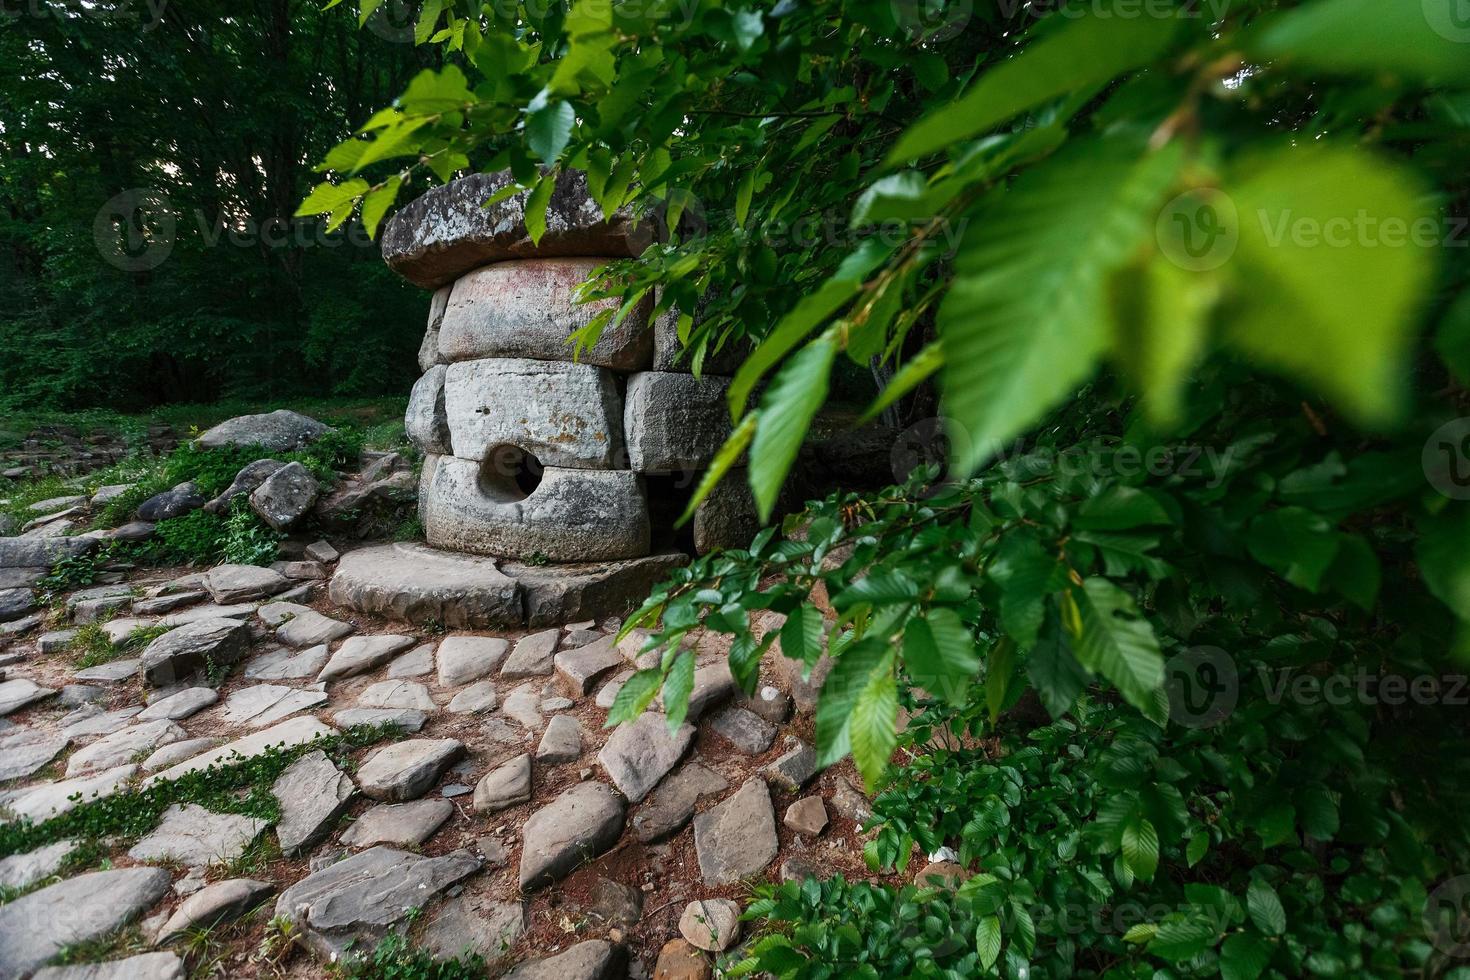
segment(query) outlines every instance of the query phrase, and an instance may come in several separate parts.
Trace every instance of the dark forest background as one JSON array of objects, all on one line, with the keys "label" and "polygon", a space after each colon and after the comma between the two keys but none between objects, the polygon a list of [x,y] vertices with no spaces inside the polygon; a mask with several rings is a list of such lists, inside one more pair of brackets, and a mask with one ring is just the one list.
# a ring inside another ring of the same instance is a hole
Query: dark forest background
[{"label": "dark forest background", "polygon": [[[133,412],[168,403],[402,392],[412,383],[427,301],[382,266],[377,247],[355,223],[328,235],[317,220],[290,217],[315,178],[311,167],[375,108],[391,101],[415,72],[438,61],[438,47],[413,45],[411,25],[396,23],[391,3],[360,31],[353,16],[324,16],[316,0],[133,0],[108,6],[9,0],[0,11],[0,334],[0,411],[104,407]],[[168,1],[168,18],[155,16]]]}]

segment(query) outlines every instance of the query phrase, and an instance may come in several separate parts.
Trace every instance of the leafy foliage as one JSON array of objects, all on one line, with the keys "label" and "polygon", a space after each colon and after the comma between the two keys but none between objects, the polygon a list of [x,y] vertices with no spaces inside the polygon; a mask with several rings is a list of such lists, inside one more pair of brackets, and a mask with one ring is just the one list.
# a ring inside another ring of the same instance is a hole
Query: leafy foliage
[{"label": "leafy foliage", "polygon": [[391,933],[382,939],[368,956],[347,959],[338,973],[345,980],[475,980],[486,975],[487,967],[483,957],[478,954],[469,954],[464,957],[445,960],[439,960],[425,950],[417,948],[403,934]]}]

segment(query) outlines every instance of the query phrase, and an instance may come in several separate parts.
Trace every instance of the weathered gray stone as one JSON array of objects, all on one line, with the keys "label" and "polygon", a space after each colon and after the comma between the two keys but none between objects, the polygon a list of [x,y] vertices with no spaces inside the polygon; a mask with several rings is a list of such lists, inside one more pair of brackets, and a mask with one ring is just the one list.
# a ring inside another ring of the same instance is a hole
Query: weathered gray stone
[{"label": "weathered gray stone", "polygon": [[509,642],[503,638],[476,636],[449,636],[441,641],[437,654],[437,682],[444,687],[458,687],[491,674],[505,657],[509,648]]},{"label": "weathered gray stone", "polygon": [[0,718],[52,696],[57,693],[55,689],[43,687],[28,679],[19,678],[0,682]]},{"label": "weathered gray stone", "polygon": [[566,629],[561,645],[565,649],[572,649],[582,647],[603,638],[603,634],[593,629]]},{"label": "weathered gray stone", "polygon": [[277,628],[276,637],[282,643],[298,649],[326,644],[351,634],[354,630],[351,625],[321,614],[313,610],[307,609],[284,622]]},{"label": "weathered gray stone", "polygon": [[167,893],[172,878],[167,870],[153,868],[128,868],[79,875],[23,897],[0,908],[0,977],[24,977],[38,970],[68,946],[107,935],[146,912]]},{"label": "weathered gray stone", "polygon": [[272,793],[279,802],[281,817],[276,826],[277,838],[283,855],[294,857],[314,847],[327,837],[332,827],[349,806],[356,794],[356,789],[350,777],[338,770],[324,752],[318,750],[307,754],[298,759],[280,775],[272,786]]},{"label": "weathered gray stone", "polygon": [[725,951],[739,938],[741,909],[738,904],[728,899],[710,898],[689,903],[680,918],[678,928],[684,939],[699,949],[717,953]]},{"label": "weathered gray stone", "polygon": [[753,695],[747,696],[741,691],[736,691],[736,701],[740,707],[750,711],[772,724],[783,724],[790,718],[792,711],[792,699],[786,693],[771,685],[763,685]]},{"label": "weathered gray stone", "polygon": [[826,809],[820,796],[805,797],[793,803],[787,809],[783,818],[784,825],[794,832],[810,836],[816,836],[826,827],[828,820]]},{"label": "weathered gray stone", "polygon": [[320,494],[320,484],[308,469],[299,462],[293,462],[273,473],[249,495],[250,507],[268,524],[277,531],[285,531],[311,511]]},{"label": "weathered gray stone", "polygon": [[729,706],[714,714],[710,720],[710,727],[713,732],[731,743],[742,752],[748,755],[758,755],[768,750],[773,743],[777,732],[776,726],[745,709],[737,706]]},{"label": "weathered gray stone", "polygon": [[179,517],[202,507],[206,501],[198,492],[194,483],[190,481],[179,484],[168,490],[151,497],[138,506],[136,513],[140,520],[154,523]]},{"label": "weathered gray stone", "polygon": [[64,716],[60,721],[63,736],[73,739],[91,738],[110,734],[127,726],[142,710],[142,705],[134,706],[105,712],[94,704],[88,704]]},{"label": "weathered gray stone", "polygon": [[154,701],[137,716],[139,723],[160,720],[178,721],[187,718],[212,705],[218,701],[219,696],[216,690],[206,687],[190,687]]},{"label": "weathered gray stone", "polygon": [[405,416],[405,429],[408,438],[424,453],[449,454],[451,450],[450,431],[446,414],[444,385],[446,370],[445,365],[437,364],[426,370],[412,388]]},{"label": "weathered gray stone", "polygon": [[443,902],[418,937],[421,946],[440,959],[464,958],[469,954],[477,954],[484,958],[492,975],[513,961],[512,950],[528,926],[525,906],[519,902],[493,902],[478,896],[462,895]]},{"label": "weathered gray stone", "polygon": [[36,639],[37,651],[44,655],[59,653],[69,648],[77,635],[78,631],[73,628],[49,631]]},{"label": "weathered gray stone", "polygon": [[394,634],[349,637],[341,644],[318,676],[318,681],[323,683],[359,675],[375,669],[415,643],[414,637]]},{"label": "weathered gray stone", "polygon": [[448,363],[481,358],[517,357],[559,361],[572,361],[630,372],[645,368],[652,359],[653,338],[646,328],[653,296],[647,294],[616,327],[608,323],[595,346],[579,352],[569,341],[569,337],[606,311],[617,311],[622,301],[616,297],[585,303],[575,302],[576,288],[593,277],[607,262],[596,258],[536,258],[495,263],[469,272],[453,284],[440,330],[439,352]]},{"label": "weathered gray stone", "polygon": [[484,776],[476,786],[473,803],[475,811],[483,813],[494,813],[512,806],[531,801],[532,760],[528,754],[523,754],[499,765]]},{"label": "weathered gray stone", "polygon": [[414,739],[390,744],[376,751],[360,768],[357,775],[362,793],[372,799],[394,802],[412,800],[423,796],[438,780],[444,771],[464,754],[464,744],[454,739]]},{"label": "weathered gray stone", "polygon": [[434,366],[446,363],[439,350],[440,329],[453,283],[438,288],[432,296],[425,334],[421,342],[418,357],[420,370],[427,372]]},{"label": "weathered gray stone", "polygon": [[96,538],[74,537],[44,538],[0,537],[0,568],[13,569],[32,569],[50,566],[63,559],[87,554],[96,549],[100,543]]},{"label": "weathered gray stone", "polygon": [[[175,612],[168,615],[157,621],[157,625],[172,628],[211,619],[232,619],[245,620],[259,608],[259,604],[254,602],[223,605],[211,603]],[[104,626],[105,630],[114,624],[110,623]],[[153,625],[145,621],[139,625]]]},{"label": "weathered gray stone", "polygon": [[143,771],[150,773],[176,765],[201,754],[222,744],[222,739],[211,737],[205,737],[174,742],[162,747],[146,758],[142,764]]},{"label": "weathered gray stone", "polygon": [[154,941],[155,946],[165,945],[192,929],[207,929],[215,925],[237,919],[260,905],[275,889],[271,883],[242,878],[216,882],[208,885],[182,902],[159,931]]},{"label": "weathered gray stone", "polygon": [[212,812],[194,804],[174,804],[165,811],[158,826],[127,852],[136,861],[178,861],[187,866],[199,866],[233,861],[238,858],[269,825],[268,821],[239,814],[222,814]]},{"label": "weathered gray stone", "polygon": [[671,735],[666,717],[652,711],[646,711],[635,720],[618,726],[599,753],[598,761],[616,786],[630,802],[639,803],[686,754],[693,741],[695,727],[685,722]]},{"label": "weathered gray stone", "polygon": [[526,257],[585,256],[621,257],[638,255],[655,237],[650,221],[635,224],[629,212],[620,211],[607,221],[588,192],[584,172],[559,170],[546,210],[544,235],[533,244],[525,227],[524,214],[529,190],[521,190],[486,207],[485,202],[516,181],[508,170],[494,173],[470,175],[433,189],[401,208],[383,228],[382,255],[389,266],[414,284],[428,288],[440,287],[469,271],[491,263]]},{"label": "weathered gray stone", "polygon": [[638,472],[669,473],[701,469],[711,461],[732,430],[725,396],[730,379],[706,375],[699,377],[690,374],[662,372],[642,372],[629,378],[625,400],[624,431],[630,466]]},{"label": "weathered gray stone", "polygon": [[434,712],[439,709],[425,686],[417,682],[404,680],[390,680],[372,684],[358,695],[358,705],[367,708],[405,709],[427,712]]},{"label": "weathered gray stone", "polygon": [[594,702],[596,706],[605,710],[610,710],[624,684],[633,676],[634,671],[630,669],[625,669],[612,676],[613,677],[600,687]]},{"label": "weathered gray stone", "polygon": [[326,643],[308,648],[298,653],[288,649],[278,649],[265,652],[254,658],[246,666],[243,676],[255,680],[289,680],[316,677],[329,659],[329,649]]},{"label": "weathered gray stone", "polygon": [[490,681],[480,681],[463,688],[448,704],[445,710],[452,714],[482,714],[494,710],[498,699],[497,690]]},{"label": "weathered gray stone", "polygon": [[453,629],[479,628],[521,624],[522,618],[520,591],[515,581],[499,571],[494,559],[447,553],[414,544],[390,544],[361,549],[343,555],[330,585],[331,601],[362,613],[418,623],[436,622]]},{"label": "weathered gray stone", "polygon": [[554,956],[522,963],[501,978],[501,980],[613,980],[625,975],[626,952],[623,947],[601,940],[590,940],[576,944],[566,951]]},{"label": "weathered gray stone", "polygon": [[535,759],[538,764],[553,766],[574,762],[580,757],[582,750],[582,736],[580,724],[575,717],[568,715],[559,715],[551,719],[536,750]]},{"label": "weathered gray stone", "polygon": [[0,640],[22,635],[40,627],[43,622],[42,616],[33,614],[15,620],[0,622]]},{"label": "weathered gray stone", "polygon": [[317,739],[337,734],[337,730],[324,724],[313,716],[303,715],[286,721],[267,729],[235,740],[186,760],[152,777],[144,783],[145,787],[162,780],[173,780],[192,772],[202,770],[212,765],[226,764],[237,758],[248,759],[261,754],[271,747],[289,748],[310,743]]},{"label": "weathered gray stone", "polygon": [[697,721],[707,711],[728,701],[739,689],[730,670],[727,660],[722,659],[696,669],[693,684],[687,705],[687,718],[692,722]]},{"label": "weathered gray stone", "polygon": [[250,629],[243,621],[232,619],[206,619],[181,626],[153,640],[140,657],[140,668],[147,683],[159,687],[178,683],[211,665],[230,665],[242,659],[248,651],[250,642]]},{"label": "weathered gray stone", "polygon": [[328,564],[336,562],[340,556],[336,548],[329,542],[325,540],[320,540],[309,544],[305,549],[304,554],[307,559]]},{"label": "weathered gray stone", "polygon": [[704,883],[712,887],[732,884],[761,872],[776,855],[779,848],[773,808],[767,786],[759,777],[752,777],[728,798],[710,810],[694,817],[694,827],[696,854]]},{"label": "weathered gray stone", "polygon": [[582,862],[597,856],[614,844],[621,833],[624,823],[624,803],[610,787],[598,782],[583,782],[572,786],[529,818],[522,829],[523,846],[518,880],[523,892],[532,891],[563,878]]},{"label": "weathered gray stone", "polygon": [[30,512],[38,514],[52,514],[77,507],[88,503],[88,497],[84,495],[71,495],[44,499],[31,504],[27,508]]},{"label": "weathered gray stone", "polygon": [[363,848],[381,844],[393,846],[417,846],[428,840],[454,814],[454,805],[445,799],[422,799],[398,804],[379,804],[368,809],[342,834],[341,841],[345,846]]},{"label": "weathered gray stone", "polygon": [[67,812],[82,803],[111,796],[126,786],[139,769],[136,765],[124,765],[103,772],[31,787],[0,797],[0,806],[18,818],[27,818],[38,823]]},{"label": "weathered gray stone", "polygon": [[188,734],[177,725],[165,718],[131,726],[104,737],[78,750],[68,759],[66,774],[68,778],[124,765],[143,755],[150,754],[159,746],[183,740]]},{"label": "weathered gray stone", "polygon": [[816,755],[814,749],[806,743],[789,736],[787,740],[788,751],[764,769],[763,774],[768,781],[789,792],[798,792],[816,773]]},{"label": "weathered gray stone", "polygon": [[183,592],[143,599],[132,599],[131,612],[136,616],[162,616],[206,598],[206,593],[202,591]]},{"label": "weathered gray stone", "polygon": [[259,684],[241,688],[231,693],[226,703],[222,718],[226,724],[256,727],[271,725],[300,712],[326,702],[328,697],[325,691],[312,689],[297,689],[282,685]]},{"label": "weathered gray stone", "polygon": [[324,581],[330,576],[325,564],[313,561],[276,561],[270,566],[272,570],[277,572],[286,578],[294,582]]},{"label": "weathered gray stone", "polygon": [[46,765],[68,746],[70,741],[68,737],[30,728],[18,727],[0,733],[0,782],[28,777]]},{"label": "weathered gray stone", "polygon": [[290,583],[285,577],[270,569],[251,565],[228,564],[215,567],[205,574],[202,583],[215,602],[221,605],[228,605],[264,599],[288,588]]},{"label": "weathered gray stone", "polygon": [[318,871],[280,893],[274,913],[291,921],[298,931],[298,941],[323,961],[336,962],[352,949],[371,950],[389,929],[403,922],[413,909],[424,909],[444,892],[479,870],[481,862],[467,851],[456,851],[441,857],[427,858],[381,846],[358,853]]},{"label": "weathered gray stone", "polygon": [[614,642],[616,637],[609,635],[583,647],[568,650],[564,649],[554,656],[555,679],[560,689],[570,697],[577,698],[585,696],[599,680],[622,666],[624,661]]},{"label": "weathered gray stone", "polygon": [[72,675],[77,681],[100,684],[119,684],[132,679],[137,675],[141,661],[138,657],[111,661],[86,669],[77,671]]},{"label": "weathered gray stone", "polygon": [[513,576],[523,595],[525,625],[532,628],[555,625],[587,616],[602,618],[622,615],[638,607],[654,586],[663,581],[673,569],[687,563],[688,557],[680,552],[665,552],[616,562],[603,561],[574,564],[540,566],[521,562],[502,562],[501,567],[506,574]]},{"label": "weathered gray stone", "polygon": [[762,525],[744,472],[742,468],[727,474],[697,507],[692,522],[695,551],[701,555],[723,549],[747,549]]},{"label": "weathered gray stone", "polygon": [[390,725],[409,733],[416,733],[421,730],[427,721],[427,716],[424,712],[410,709],[385,709],[356,707],[342,710],[335,713],[333,717],[334,722],[345,729],[360,725],[377,726]]},{"label": "weathered gray stone", "polygon": [[507,679],[515,679],[552,674],[554,664],[554,658],[559,643],[560,629],[552,628],[523,637],[516,642],[514,649],[501,667],[500,676]]},{"label": "weathered gray stone", "polygon": [[[608,469],[618,464],[622,452],[623,404],[612,372],[584,363],[513,358],[488,358],[449,365],[444,382],[445,407],[454,457],[480,462],[496,447],[513,446],[534,456],[545,467]],[[508,483],[503,474],[486,474],[486,482],[495,476]]]},{"label": "weathered gray stone", "polygon": [[17,619],[35,609],[37,605],[34,594],[30,588],[0,589],[0,621],[9,621]]},{"label": "weathered gray stone", "polygon": [[[11,568],[0,564],[0,588],[6,589],[13,588],[33,588],[49,571],[47,567]],[[4,557],[4,542],[17,539],[0,538],[0,562]]]},{"label": "weathered gray stone", "polygon": [[58,872],[67,858],[79,845],[75,840],[62,840],[25,853],[12,855],[0,860],[0,889],[26,889]]},{"label": "weathered gray stone", "polygon": [[59,967],[48,967],[37,972],[32,980],[186,980],[187,974],[184,962],[176,954],[169,952],[154,952],[105,962]]},{"label": "weathered gray stone", "polygon": [[593,470],[547,467],[537,488],[529,496],[517,497],[519,491],[499,490],[488,493],[481,479],[479,463],[457,457],[442,457],[434,471],[422,514],[427,542],[435,547],[471,553],[523,558],[539,557],[555,561],[589,561],[627,559],[648,554],[651,532],[646,499],[637,474],[624,470]]},{"label": "weathered gray stone", "polygon": [[292,411],[283,409],[268,413],[235,417],[211,428],[197,438],[196,445],[202,448],[217,448],[226,446],[247,447],[259,447],[271,452],[285,452],[300,449],[326,434],[334,430],[316,420]]},{"label": "weathered gray stone", "polygon": [[227,513],[232,503],[237,497],[250,494],[255,490],[270,476],[286,464],[282,461],[271,459],[261,459],[252,462],[239,470],[228,488],[203,506],[206,511],[219,515]]},{"label": "weathered gray stone", "polygon": [[680,830],[692,818],[697,802],[701,797],[721,792],[728,788],[728,781],[696,760],[691,760],[665,779],[633,816],[632,824],[636,837],[643,843],[657,842]]}]

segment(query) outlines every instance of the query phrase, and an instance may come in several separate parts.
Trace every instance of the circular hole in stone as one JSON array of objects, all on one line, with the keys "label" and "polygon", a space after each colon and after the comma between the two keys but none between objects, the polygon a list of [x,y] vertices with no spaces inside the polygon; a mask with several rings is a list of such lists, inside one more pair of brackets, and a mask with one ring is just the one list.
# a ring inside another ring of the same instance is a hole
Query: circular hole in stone
[{"label": "circular hole in stone", "polygon": [[487,452],[482,463],[479,482],[481,489],[486,495],[499,502],[511,502],[523,500],[532,494],[540,484],[545,469],[537,457],[513,445],[506,444],[493,447]]}]

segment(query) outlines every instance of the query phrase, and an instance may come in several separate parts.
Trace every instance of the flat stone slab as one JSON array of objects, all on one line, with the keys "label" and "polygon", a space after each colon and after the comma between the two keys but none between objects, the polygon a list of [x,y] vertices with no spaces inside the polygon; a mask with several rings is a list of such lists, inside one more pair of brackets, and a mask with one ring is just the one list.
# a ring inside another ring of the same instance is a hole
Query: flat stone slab
[{"label": "flat stone slab", "polygon": [[585,697],[598,681],[624,665],[624,658],[614,644],[615,636],[609,635],[577,648],[562,651],[555,656],[554,663],[556,681],[561,690],[571,698]]},{"label": "flat stone slab", "polygon": [[275,571],[268,568],[249,565],[227,564],[215,567],[204,575],[202,585],[216,603],[226,605],[264,599],[290,588],[290,581]]},{"label": "flat stone slab", "polygon": [[67,858],[78,845],[77,841],[63,840],[26,853],[12,855],[0,861],[0,888],[13,889],[24,889],[56,873]]},{"label": "flat stone slab", "polygon": [[212,665],[230,665],[243,658],[249,650],[250,632],[248,625],[241,620],[229,618],[206,618],[177,627],[153,640],[141,655],[139,668],[148,684],[159,687],[175,684]]},{"label": "flat stone slab", "polygon": [[432,643],[423,643],[392,661],[386,675],[391,679],[402,679],[422,677],[435,672],[435,655],[436,645]]},{"label": "flat stone slab", "polygon": [[734,745],[738,750],[748,755],[759,755],[768,750],[773,743],[777,733],[777,727],[750,711],[737,706],[728,706],[710,717],[710,729],[718,736]]},{"label": "flat stone slab", "polygon": [[0,782],[29,777],[47,764],[68,746],[70,739],[65,736],[28,728],[15,728],[0,734]]},{"label": "flat stone slab", "polygon": [[523,892],[528,892],[560,880],[582,863],[601,854],[616,842],[624,827],[624,803],[612,788],[598,782],[583,782],[573,786],[533,814],[522,828],[523,847],[519,871],[520,886]]},{"label": "flat stone slab", "polygon": [[322,670],[317,679],[323,683],[355,676],[366,673],[379,667],[416,642],[413,637],[393,634],[354,636],[344,640]]},{"label": "flat stone slab", "polygon": [[393,846],[418,846],[428,840],[454,813],[454,804],[445,799],[422,799],[399,804],[378,804],[365,811],[341,836],[342,843],[350,847],[363,848],[381,844]]},{"label": "flat stone slab", "polygon": [[28,788],[0,798],[0,806],[21,818],[27,818],[38,823],[71,810],[80,804],[113,795],[126,786],[138,770],[138,766],[129,764],[94,774]]},{"label": "flat stone slab", "polygon": [[326,644],[351,634],[355,630],[351,625],[308,609],[279,624],[276,635],[279,642],[298,649]]},{"label": "flat stone slab", "polygon": [[136,717],[139,722],[162,720],[175,721],[185,719],[212,705],[218,701],[219,695],[216,690],[206,687],[193,687],[182,690],[153,702]]},{"label": "flat stone slab", "polygon": [[775,858],[779,848],[773,808],[767,786],[760,777],[751,777],[732,795],[710,810],[693,818],[696,854],[704,883],[712,887],[733,884],[759,873]]},{"label": "flat stone slab", "polygon": [[246,619],[258,610],[260,604],[252,602],[223,605],[212,603],[169,614],[158,621],[160,625],[172,628],[210,619]]},{"label": "flat stone slab", "polygon": [[466,636],[451,636],[445,638],[439,645],[437,656],[438,683],[443,687],[458,687],[489,675],[500,665],[510,648],[509,641],[496,637]]},{"label": "flat stone slab", "polygon": [[170,952],[155,952],[106,962],[60,967],[48,967],[39,971],[34,975],[33,980],[186,980],[187,972],[185,965],[178,955]]},{"label": "flat stone slab", "polygon": [[380,801],[406,801],[420,798],[435,784],[446,769],[464,754],[465,748],[461,742],[451,739],[413,739],[388,745],[378,750],[364,762],[357,773],[359,784],[364,795]]},{"label": "flat stone slab", "polygon": [[145,787],[157,781],[176,779],[188,773],[204,769],[212,765],[227,764],[256,756],[273,747],[289,748],[309,743],[318,738],[339,734],[336,730],[312,716],[300,716],[280,723],[270,728],[230,742],[199,755],[153,776],[145,783]]},{"label": "flat stone slab", "polygon": [[727,779],[695,760],[691,760],[665,779],[632,817],[632,827],[640,843],[651,843],[660,841],[682,829],[691,819],[700,798],[725,791],[729,785]]},{"label": "flat stone slab", "polygon": [[222,814],[212,812],[194,804],[175,804],[166,809],[158,826],[127,852],[130,857],[139,861],[178,861],[190,867],[229,862],[238,858],[269,825],[268,821],[239,814]]},{"label": "flat stone slab", "polygon": [[602,940],[591,940],[577,944],[559,955],[522,963],[504,975],[500,980],[613,980],[624,975],[626,954],[623,948]]},{"label": "flat stone slab", "polygon": [[0,716],[5,716],[56,694],[56,689],[43,687],[27,679],[14,679],[0,683]]},{"label": "flat stone slab", "polygon": [[163,946],[192,929],[206,929],[220,923],[236,919],[260,905],[275,889],[271,883],[242,878],[215,882],[185,899],[160,929],[155,939],[155,945]]},{"label": "flat stone slab", "polygon": [[223,739],[212,737],[204,737],[171,743],[158,749],[143,761],[142,768],[144,772],[151,773],[173,766],[223,744]]},{"label": "flat stone slab", "polygon": [[357,702],[360,707],[436,712],[438,707],[423,684],[417,682],[404,680],[390,680],[376,683],[363,690],[359,696]]},{"label": "flat stone slab", "polygon": [[787,744],[789,750],[764,769],[763,774],[769,782],[790,793],[798,792],[816,773],[816,751],[808,744],[792,737],[788,737]]},{"label": "flat stone slab", "polygon": [[537,763],[550,766],[561,765],[576,761],[582,754],[582,735],[580,723],[572,715],[559,715],[551,719],[536,750],[535,757]]},{"label": "flat stone slab", "polygon": [[93,703],[87,703],[62,718],[60,722],[62,729],[61,734],[73,739],[91,738],[110,734],[125,727],[143,710],[141,706],[133,706],[112,711],[104,711]]},{"label": "flat stone slab", "polygon": [[485,202],[515,182],[509,170],[470,175],[432,189],[398,210],[383,228],[382,257],[393,270],[420,287],[437,288],[476,268],[509,259],[569,256],[631,257],[639,255],[654,238],[651,220],[635,224],[630,213],[621,210],[606,220],[587,189],[585,172],[559,171],[547,204],[544,235],[534,244],[526,230],[524,216],[529,191],[520,190],[486,207]]},{"label": "flat stone slab", "polygon": [[169,891],[172,874],[161,868],[130,868],[83,874],[32,893],[0,908],[0,977],[25,977],[46,964],[66,947],[106,935],[144,914]]},{"label": "flat stone slab", "polygon": [[507,679],[516,679],[552,674],[554,667],[554,659],[560,640],[560,629],[551,628],[519,638],[512,652],[501,667],[500,676]]},{"label": "flat stone slab", "polygon": [[475,811],[483,813],[493,813],[531,800],[532,759],[529,755],[523,754],[499,765],[484,776],[475,788],[473,804]]},{"label": "flat stone slab", "polygon": [[334,722],[343,728],[349,728],[359,725],[377,726],[391,725],[405,732],[416,733],[422,729],[427,720],[426,712],[409,709],[358,708],[343,709],[333,715]]},{"label": "flat stone slab", "polygon": [[618,789],[632,803],[640,802],[686,754],[693,741],[695,729],[686,722],[671,734],[665,716],[652,711],[646,711],[636,719],[618,726],[599,753],[598,761]]},{"label": "flat stone slab", "polygon": [[127,764],[136,758],[150,754],[160,746],[186,739],[187,733],[180,727],[165,718],[129,726],[89,744],[72,754],[67,762],[66,775],[70,777],[113,768]]},{"label": "flat stone slab", "polygon": [[381,846],[348,857],[312,874],[280,893],[274,915],[289,919],[298,930],[297,941],[325,962],[337,962],[354,944],[370,950],[387,931],[407,918],[412,909],[426,909],[439,895],[481,869],[481,861],[467,851],[457,851],[433,859]]},{"label": "flat stone slab", "polygon": [[298,689],[279,685],[261,684],[238,689],[228,697],[222,719],[228,724],[260,727],[273,724],[293,715],[326,702],[329,698],[324,690]]},{"label": "flat stone slab", "polygon": [[243,676],[255,680],[300,680],[317,676],[329,658],[329,648],[325,643],[297,652],[287,649],[279,649],[265,652],[255,657],[246,665]]},{"label": "flat stone slab", "polygon": [[72,675],[75,681],[92,684],[113,684],[124,683],[137,675],[141,661],[137,657],[110,661],[93,667],[77,671]]},{"label": "flat stone slab", "polygon": [[280,804],[281,817],[276,826],[277,838],[283,854],[293,858],[326,839],[332,827],[350,805],[356,794],[356,789],[350,777],[340,771],[321,750],[300,757],[278,777],[271,789]]},{"label": "flat stone slab", "polygon": [[541,698],[538,692],[529,685],[523,685],[510,693],[504,700],[501,710],[502,715],[529,731],[538,732],[544,727],[544,720],[539,709]]},{"label": "flat stone slab", "polygon": [[418,936],[419,944],[437,957],[444,959],[462,958],[468,953],[484,957],[491,976],[514,960],[513,948],[529,926],[524,903],[489,901],[479,896],[463,895],[444,901]]},{"label": "flat stone slab", "polygon": [[490,681],[480,681],[463,688],[448,704],[444,710],[452,714],[484,714],[494,709],[498,700],[496,687]]}]

